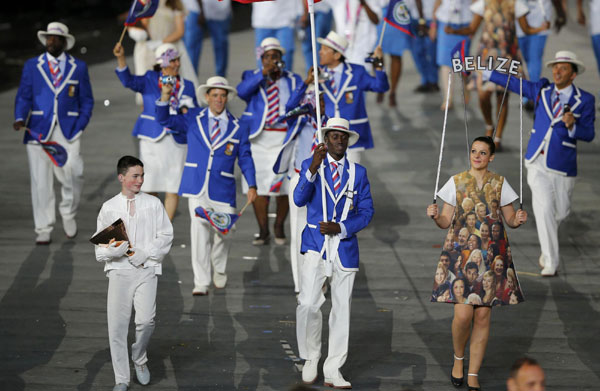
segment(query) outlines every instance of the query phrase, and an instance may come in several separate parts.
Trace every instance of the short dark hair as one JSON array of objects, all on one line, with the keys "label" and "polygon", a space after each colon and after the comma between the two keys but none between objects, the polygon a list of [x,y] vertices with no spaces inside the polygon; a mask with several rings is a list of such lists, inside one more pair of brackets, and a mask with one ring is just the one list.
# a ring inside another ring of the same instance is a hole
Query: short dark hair
[{"label": "short dark hair", "polygon": [[570,63],[571,66],[574,73],[578,73],[578,65],[574,64],[575,63]]},{"label": "short dark hair", "polygon": [[478,271],[479,270],[479,266],[474,262],[472,261],[467,263],[465,267],[465,273],[470,269],[474,269]]},{"label": "short dark hair", "polygon": [[509,378],[516,378],[517,374],[522,367],[527,365],[534,366],[540,366],[538,362],[535,359],[525,356],[516,360],[512,365],[510,369]]},{"label": "short dark hair", "polygon": [[120,175],[125,175],[130,167],[138,166],[143,167],[144,167],[143,162],[137,158],[132,156],[127,155],[120,158],[117,164],[117,174]]},{"label": "short dark hair", "polygon": [[447,251],[445,250],[441,252],[440,259],[442,256],[446,256],[451,259],[451,254]]},{"label": "short dark hair", "polygon": [[479,136],[473,140],[471,144],[471,149],[475,142],[482,142],[487,144],[489,148],[490,152],[490,156],[495,154],[495,144],[493,139],[489,136]]}]

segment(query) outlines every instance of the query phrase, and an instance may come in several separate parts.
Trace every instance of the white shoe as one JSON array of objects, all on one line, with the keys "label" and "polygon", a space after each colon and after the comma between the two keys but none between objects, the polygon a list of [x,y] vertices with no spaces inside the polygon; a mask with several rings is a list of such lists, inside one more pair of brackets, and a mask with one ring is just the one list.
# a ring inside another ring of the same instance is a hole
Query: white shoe
[{"label": "white shoe", "polygon": [[77,227],[76,220],[74,219],[63,219],[63,225],[64,231],[66,235],[69,239],[76,237],[77,233]]},{"label": "white shoe", "polygon": [[150,381],[150,373],[146,364],[140,365],[135,364],[135,369],[136,375],[138,382],[142,385],[147,385]]},{"label": "white shoe", "polygon": [[542,269],[541,274],[544,277],[552,277],[557,275],[556,269],[550,266],[547,266]]},{"label": "white shoe", "polygon": [[50,234],[49,232],[45,232],[43,233],[39,233],[36,238],[36,244],[41,245],[46,245],[50,244],[51,240]]},{"label": "white shoe", "polygon": [[119,383],[114,386],[113,391],[127,391],[128,389],[128,385],[123,383]]},{"label": "white shoe", "polygon": [[318,365],[319,359],[315,359],[311,360],[306,360],[303,367],[302,374],[302,379],[303,383],[308,384],[312,384],[317,380],[317,375]]},{"label": "white shoe", "polygon": [[208,294],[208,287],[204,286],[205,287],[194,288],[192,293],[194,297],[195,296],[204,296]]},{"label": "white shoe", "polygon": [[213,282],[215,286],[215,287],[220,289],[225,288],[227,281],[227,274],[225,273],[221,273],[214,271],[213,274]]},{"label": "white shoe", "polygon": [[544,269],[545,267],[545,258],[543,254],[540,254],[539,260],[538,261],[541,268]]},{"label": "white shoe", "polygon": [[347,381],[343,378],[341,374],[338,373],[338,377],[334,378],[331,378],[325,377],[324,386],[333,388],[338,389],[350,389],[352,388],[351,383]]}]

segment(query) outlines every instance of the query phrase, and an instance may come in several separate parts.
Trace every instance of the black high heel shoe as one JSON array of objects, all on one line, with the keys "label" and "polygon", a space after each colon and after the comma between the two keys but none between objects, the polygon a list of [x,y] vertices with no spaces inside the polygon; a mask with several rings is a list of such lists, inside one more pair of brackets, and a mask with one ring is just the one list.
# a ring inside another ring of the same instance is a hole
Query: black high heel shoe
[{"label": "black high heel shoe", "polygon": [[[460,378],[457,378],[452,375],[452,370],[451,368],[451,373],[450,378],[451,376],[451,382],[453,386],[458,388],[458,387],[462,386],[462,385],[464,381],[464,376]],[[454,354],[454,359],[460,361],[464,360],[464,356],[459,358],[455,355]]]},{"label": "black high heel shoe", "polygon": [[[471,386],[468,384],[468,379],[467,381],[467,385],[468,391],[481,391],[481,387],[477,387]],[[468,376],[478,377],[478,374],[476,374],[468,373]]]}]

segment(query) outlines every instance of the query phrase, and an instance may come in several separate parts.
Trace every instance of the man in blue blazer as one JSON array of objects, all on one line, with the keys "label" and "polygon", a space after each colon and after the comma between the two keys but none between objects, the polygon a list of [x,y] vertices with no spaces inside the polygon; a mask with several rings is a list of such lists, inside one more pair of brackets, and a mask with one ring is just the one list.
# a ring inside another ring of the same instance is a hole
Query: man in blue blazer
[{"label": "man in blue blazer", "polygon": [[276,217],[274,227],[276,244],[285,244],[284,224],[288,213],[288,187],[286,174],[276,174],[273,170],[273,166],[276,160],[287,131],[287,123],[278,119],[296,106],[290,107],[288,103],[291,94],[302,81],[301,77],[284,69],[282,61],[282,57],[286,52],[278,39],[270,37],[263,40],[259,49],[259,57],[263,68],[244,71],[241,81],[237,87],[238,96],[247,103],[247,107],[239,121],[249,127],[252,152],[256,169],[258,198],[253,205],[259,228],[259,235],[253,242],[254,246],[268,244],[270,240],[267,211],[270,197],[276,197]]},{"label": "man in blue blazer", "polygon": [[83,162],[80,152],[80,143],[79,138],[90,120],[94,102],[86,64],[67,53],[74,45],[75,39],[68,31],[68,27],[62,23],[52,22],[47,27],[47,31],[38,31],[38,39],[45,45],[47,52],[29,60],[25,63],[19,88],[15,100],[15,121],[12,128],[19,130],[27,128],[40,134],[43,141],[57,142],[67,150],[68,158],[63,167],[55,167],[41,147],[27,131],[24,136],[30,169],[33,212],[37,244],[49,244],[55,220],[55,199],[53,187],[54,174],[62,186],[62,199],[59,205],[59,211],[62,217],[64,231],[69,239],[77,235],[76,213],[80,200],[83,183]]},{"label": "man in blue blazer", "polygon": [[[373,139],[366,109],[365,98],[365,92],[370,91],[382,93],[389,89],[389,84],[382,63],[375,64],[375,77],[371,76],[362,65],[347,63],[344,56],[348,43],[345,38],[332,31],[324,38],[319,38],[318,42],[322,45],[319,52],[320,60],[320,65],[326,69],[320,80],[320,90],[324,91],[325,113],[329,118],[338,117],[349,119],[350,129],[358,133],[360,137],[357,143],[348,150],[348,157],[352,162],[360,163],[360,152],[374,147]],[[291,96],[289,103],[290,107],[297,107],[305,93],[307,88],[313,81],[311,70],[305,83],[301,83]],[[373,55],[377,58],[382,58],[383,54],[378,46]],[[328,77],[324,78],[326,72]]]},{"label": "man in blue blazer", "polygon": [[256,186],[255,171],[248,138],[248,129],[235,118],[226,108],[227,101],[235,95],[235,88],[230,86],[224,77],[215,76],[208,79],[206,83],[198,88],[198,95],[209,108],[191,108],[187,114],[170,115],[169,102],[172,86],[168,84],[163,84],[160,101],[156,102],[156,119],[161,125],[186,134],[188,145],[187,155],[178,195],[188,198],[191,221],[191,254],[194,277],[193,295],[206,295],[211,281],[211,265],[213,270],[212,280],[216,288],[224,288],[227,282],[226,265],[232,234],[222,234],[212,227],[208,221],[196,216],[195,209],[201,206],[205,209],[226,213],[235,213],[236,203],[236,184],[234,174],[234,167],[236,159],[249,186],[247,197],[249,202],[256,200]]},{"label": "man in blue blazer", "polygon": [[[577,173],[577,141],[592,141],[595,135],[594,127],[595,117],[595,100],[593,95],[575,86],[573,82],[577,75],[583,73],[585,69],[584,65],[571,51],[558,51],[554,59],[545,65],[552,68],[554,84],[544,78],[535,83],[523,80],[523,96],[534,102],[535,108],[534,124],[525,157],[528,171],[527,180],[532,192],[532,202],[541,249],[541,254],[539,260],[542,276],[555,276],[559,263],[558,226],[568,216],[570,209],[570,200]],[[482,77],[502,86],[506,85],[507,75],[494,71],[490,73],[486,71]],[[508,87],[512,92],[519,93],[519,79],[512,76]]]},{"label": "man in blue blazer", "polygon": [[[302,378],[305,383],[312,383],[316,380],[318,364],[321,354],[322,315],[320,309],[325,300],[322,287],[328,277],[330,277],[332,305],[329,321],[329,333],[328,356],[323,366],[325,385],[337,388],[351,388],[351,384],[344,379],[340,371],[346,360],[348,349],[351,298],[355,274],[359,266],[359,251],[357,233],[366,227],[372,219],[374,211],[366,169],[360,165],[349,161],[346,156],[347,147],[358,141],[359,135],[349,129],[349,122],[341,118],[331,118],[321,130],[325,143],[317,146],[312,157],[303,162],[299,181],[294,191],[294,202],[300,207],[307,206],[307,223],[302,234],[301,251],[304,255],[304,261],[300,269],[300,290],[296,314],[298,344],[300,357],[306,360],[303,369]],[[323,221],[323,189],[325,189],[327,218]],[[325,168],[317,175],[322,162]]]}]

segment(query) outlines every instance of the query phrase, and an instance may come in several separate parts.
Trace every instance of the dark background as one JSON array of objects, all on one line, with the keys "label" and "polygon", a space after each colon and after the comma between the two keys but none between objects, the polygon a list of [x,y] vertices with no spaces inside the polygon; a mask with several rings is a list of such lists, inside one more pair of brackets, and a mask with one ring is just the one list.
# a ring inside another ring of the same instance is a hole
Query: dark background
[{"label": "dark background", "polygon": [[[0,91],[18,86],[23,65],[26,60],[43,52],[44,48],[37,38],[37,31],[46,29],[48,23],[54,21],[65,23],[69,28],[69,32],[75,36],[76,42],[70,53],[90,64],[110,60],[112,56],[112,48],[119,38],[123,28],[123,21],[132,3],[128,0],[84,0],[16,1],[3,1],[0,17],[0,71],[5,81],[0,86]],[[250,28],[251,6],[233,2],[232,32]],[[134,42],[126,36],[123,41],[127,52],[131,53]]]}]

